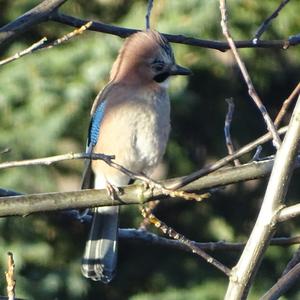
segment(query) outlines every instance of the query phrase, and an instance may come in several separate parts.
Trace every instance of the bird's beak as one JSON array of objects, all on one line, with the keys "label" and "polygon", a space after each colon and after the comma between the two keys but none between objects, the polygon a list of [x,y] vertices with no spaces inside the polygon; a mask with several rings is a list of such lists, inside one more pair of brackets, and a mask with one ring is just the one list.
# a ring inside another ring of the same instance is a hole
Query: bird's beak
[{"label": "bird's beak", "polygon": [[183,67],[179,65],[173,65],[170,70],[170,75],[190,75],[193,73],[187,68]]}]

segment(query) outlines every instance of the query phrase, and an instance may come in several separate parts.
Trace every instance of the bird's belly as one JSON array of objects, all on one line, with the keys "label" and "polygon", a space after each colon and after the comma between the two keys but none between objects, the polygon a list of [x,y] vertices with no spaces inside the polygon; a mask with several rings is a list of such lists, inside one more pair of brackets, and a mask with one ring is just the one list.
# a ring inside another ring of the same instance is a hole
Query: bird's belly
[{"label": "bird's belly", "polygon": [[170,112],[169,103],[167,102],[159,108],[140,107],[133,112],[132,123],[133,133],[130,140],[130,150],[127,158],[132,171],[146,173],[159,163],[165,151],[168,140],[170,129]]}]

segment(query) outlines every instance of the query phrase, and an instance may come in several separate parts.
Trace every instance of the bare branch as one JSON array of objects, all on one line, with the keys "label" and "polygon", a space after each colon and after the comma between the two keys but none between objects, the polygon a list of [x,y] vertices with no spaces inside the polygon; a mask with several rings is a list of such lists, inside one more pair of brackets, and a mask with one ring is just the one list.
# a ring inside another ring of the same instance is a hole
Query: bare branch
[{"label": "bare branch", "polygon": [[280,124],[290,105],[293,99],[297,97],[299,95],[300,91],[300,81],[295,88],[289,96],[283,103],[281,108],[274,122],[274,123],[277,128]]},{"label": "bare branch", "polygon": [[153,5],[153,0],[148,0],[147,11],[145,18],[146,20],[146,28],[147,30],[150,29],[150,20],[151,12]]},{"label": "bare branch", "polygon": [[[80,209],[90,207],[118,205],[123,205],[142,204],[150,201],[159,200],[169,201],[169,198],[164,194],[160,188],[148,187],[144,184],[137,184],[128,186],[122,188],[122,194],[118,195],[119,199],[114,201],[108,196],[106,190],[86,190],[58,193],[47,193],[17,196],[18,197],[9,197],[9,195],[15,195],[14,192],[0,189],[0,213],[0,217],[18,215],[22,216],[38,212],[63,210],[75,208]],[[183,187],[184,191],[199,191],[248,180],[259,178],[266,176],[271,172],[273,164],[273,160],[271,159],[266,161],[254,162],[236,167],[232,167],[220,170],[206,176],[202,177]],[[179,178],[162,182],[163,185],[168,185],[179,181]],[[300,165],[300,160],[297,165]]]},{"label": "bare branch", "polygon": [[8,43],[17,37],[31,28],[35,26],[48,20],[50,15],[54,12],[63,4],[68,0],[45,0],[39,4],[32,9],[27,12],[23,15],[19,17],[15,20],[4,26],[0,30],[0,45],[2,46]]},{"label": "bare branch", "polygon": [[[227,165],[227,164],[256,148],[257,146],[267,142],[268,141],[272,140],[272,136],[270,132],[269,132],[252,142],[246,145],[237,151],[233,154],[225,157],[214,163],[192,173],[184,177],[180,178],[169,184],[166,187],[170,189],[178,189],[183,187],[192,182],[205,175],[213,172]],[[287,127],[284,127],[277,131],[281,135],[287,131]]]},{"label": "bare branch", "polygon": [[68,41],[73,38],[81,34],[89,28],[91,27],[92,23],[92,21],[90,21],[88,22],[79,28],[76,29],[60,38],[59,38],[52,42],[44,46],[40,47],[41,48],[37,50],[45,49],[48,49],[63,43]]},{"label": "bare branch", "polygon": [[[225,139],[227,148],[229,155],[231,155],[235,152],[231,137],[230,129],[233,115],[234,109],[234,103],[232,98],[228,98],[230,99],[226,99],[226,101],[228,104],[228,111],[226,115],[224,129]],[[235,158],[234,163],[236,166],[240,165],[240,163],[238,159],[236,159]]]},{"label": "bare branch", "polygon": [[282,145],[277,152],[275,159],[274,164],[263,202],[257,219],[248,241],[238,263],[235,267],[229,284],[225,299],[238,299],[247,297],[249,288],[254,277],[268,245],[278,223],[278,216],[284,202],[289,183],[295,164],[300,138],[300,121],[299,117],[300,111],[300,96],[299,96],[285,137]]},{"label": "bare branch", "polygon": [[297,251],[294,254],[291,260],[290,260],[282,274],[282,275],[286,275],[294,266],[300,262],[300,246]]},{"label": "bare branch", "polygon": [[291,219],[296,217],[300,215],[300,204],[295,204],[297,205],[288,206],[290,207],[285,207],[281,209],[278,215],[278,222],[283,222]]},{"label": "bare branch", "polygon": [[254,87],[251,79],[245,65],[240,56],[233,40],[228,29],[227,24],[227,19],[226,0],[220,0],[221,22],[222,31],[228,42],[232,51],[236,61],[240,69],[248,88],[248,92],[250,96],[260,111],[264,119],[268,129],[272,133],[273,139],[273,143],[276,148],[279,149],[281,142],[280,138],[274,125],[266,109],[256,91]]},{"label": "bare branch", "polygon": [[45,37],[36,43],[35,43],[26,49],[20,52],[19,52],[12,56],[8,58],[1,61],[0,62],[0,66],[8,63],[39,50],[48,49],[68,41],[76,36],[80,35],[81,34],[91,26],[92,22],[90,21],[78,29],[76,29],[60,38],[57,39],[52,42],[48,43],[45,42],[47,42],[47,38]]},{"label": "bare branch", "polygon": [[[51,20],[63,24],[79,28],[92,20],[85,20],[59,13],[57,9],[68,0],[44,0],[43,2],[29,11],[19,18],[0,28],[0,47],[2,47],[16,38],[20,34],[41,23]],[[204,40],[190,37],[183,35],[175,35],[164,33],[165,38],[170,42],[178,43],[224,51],[228,50],[230,48],[227,42],[208,40]],[[259,40],[255,45],[252,40],[240,41],[235,42],[237,48],[269,48],[286,49],[290,46],[294,46],[300,44],[300,35],[294,35],[285,40],[279,40],[261,41]],[[115,26],[107,24],[97,21],[93,21],[93,23],[89,30],[111,34],[124,38],[138,31],[138,29],[133,29]]]},{"label": "bare branch", "polygon": [[20,58],[26,55],[34,52],[35,51],[48,40],[46,39],[48,38],[44,37],[42,39],[37,42],[33,44],[29,47],[25,49],[20,52],[17,53],[12,56],[0,61],[0,66],[4,65]]},{"label": "bare branch", "polygon": [[68,153],[66,154],[65,154],[36,159],[32,159],[17,161],[13,161],[0,163],[0,169],[3,169],[15,167],[39,165],[50,165],[57,162],[69,160],[80,159],[84,159],[105,160],[103,161],[114,159],[114,156],[110,155],[100,154],[90,153],[92,154],[86,153]]},{"label": "bare branch", "polygon": [[[135,229],[131,229],[119,228],[119,237],[120,239],[136,241],[145,242],[150,244],[157,245],[165,247],[169,247],[175,249],[183,250],[188,252],[192,252],[192,249],[184,244],[176,240],[163,237],[160,236],[145,230]],[[235,243],[222,241],[214,242],[194,242],[193,240],[193,244],[199,248],[205,251],[240,251],[244,249],[245,243]],[[283,246],[285,247],[294,245],[300,243],[300,236],[294,237],[280,237],[272,239],[270,245],[275,246]]]},{"label": "bare branch", "polygon": [[266,31],[272,20],[276,18],[277,17],[279,13],[283,8],[289,1],[290,0],[283,0],[274,12],[262,23],[256,32],[254,38],[253,37],[253,42],[256,43],[260,38],[262,34]]},{"label": "bare branch", "polygon": [[231,270],[220,262],[196,246],[193,241],[190,240],[183,235],[177,232],[172,228],[168,226],[168,225],[161,221],[155,216],[149,210],[145,208],[142,208],[141,211],[143,217],[148,219],[153,225],[159,229],[165,234],[179,242],[190,248],[192,252],[198,255],[203,258],[206,262],[212,265],[219,270],[225,274],[225,275],[230,276]]},{"label": "bare branch", "polygon": [[8,252],[8,257],[7,268],[8,268],[5,274],[7,285],[7,290],[8,300],[15,300],[15,291],[16,281],[14,277],[14,272],[15,266],[13,256],[14,255],[10,252]]},{"label": "bare branch", "polygon": [[259,299],[262,300],[275,300],[279,299],[281,295],[283,295],[286,291],[290,289],[290,287],[296,283],[300,278],[300,263],[298,263],[286,274],[280,278],[274,286],[265,294]]},{"label": "bare branch", "polygon": [[[160,236],[145,230],[129,229],[119,228],[119,238],[126,240],[138,241],[151,244],[165,247],[169,247],[174,249],[183,250],[188,252],[192,252],[192,249],[184,244],[176,240],[163,237]],[[202,243],[203,242],[195,242],[191,242],[197,247],[205,251],[240,251],[244,249],[245,243],[234,243],[222,241]],[[300,235],[295,237],[283,237],[273,238],[270,244],[274,246],[281,246],[285,247],[290,246],[297,244],[300,244]]]},{"label": "bare branch", "polygon": [[[183,35],[177,35],[165,33],[162,33],[163,35],[169,42],[183,44],[212,49],[223,51],[230,49],[228,42],[209,40],[205,40],[191,37]],[[260,41],[255,45],[252,40],[242,41],[236,41],[236,48],[271,48],[286,49],[291,46],[294,46],[300,44],[300,37],[296,36],[292,36],[287,40],[282,40]],[[115,26],[107,24],[98,21],[93,21],[93,25],[91,26],[90,30],[116,35],[123,38],[128,36],[140,30],[138,29],[133,29]],[[64,24],[76,27],[80,27],[81,26],[88,21],[59,13],[55,13],[50,16],[51,20]]]}]

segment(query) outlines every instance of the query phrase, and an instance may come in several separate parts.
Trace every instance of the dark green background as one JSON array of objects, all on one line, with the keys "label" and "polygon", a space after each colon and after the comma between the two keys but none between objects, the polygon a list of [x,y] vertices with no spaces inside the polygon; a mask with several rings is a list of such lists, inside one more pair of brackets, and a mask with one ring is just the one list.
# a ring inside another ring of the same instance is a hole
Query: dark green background
[{"label": "dark green background", "polygon": [[[88,227],[59,214],[51,213],[31,216],[0,219],[0,282],[3,295],[5,288],[4,272],[7,251],[13,251],[16,260],[17,296],[27,299],[121,299],[144,300],[223,299],[228,280],[221,273],[196,256],[179,251],[137,243],[121,241],[118,270],[115,280],[109,285],[88,281],[81,276],[80,263]],[[94,97],[107,81],[110,68],[122,43],[121,38],[101,33],[88,32],[69,42],[49,50],[37,52],[0,68],[0,149],[10,146],[11,152],[0,157],[1,161],[33,158],[64,153],[84,151],[90,108]],[[226,98],[233,97],[236,105],[232,126],[232,135],[236,146],[240,147],[266,131],[263,120],[248,95],[246,86],[230,53],[183,45],[173,44],[178,63],[191,68],[194,74],[189,78],[176,78],[171,82],[170,93],[172,101],[172,134],[161,170],[168,177],[184,175],[226,155],[223,128],[227,109]],[[208,200],[203,203],[189,203],[182,201],[160,204],[157,213],[159,217],[178,231],[197,241],[244,241],[249,234],[258,211],[266,184],[265,179],[227,187],[218,191]],[[283,101],[299,81],[299,46],[287,50],[269,49],[244,49],[240,51],[259,94],[271,115],[274,119]],[[159,31],[207,39],[224,40],[220,27],[219,0],[160,0],[153,3],[152,24]],[[27,193],[74,190],[79,188],[83,162],[73,161],[60,163],[49,167],[33,167],[2,170],[0,174],[0,186]],[[82,18],[88,18],[132,28],[144,28],[147,1],[105,0],[77,1],[73,0],[64,5],[60,11]],[[235,39],[250,39],[260,24],[277,6],[279,1],[228,1],[229,11],[229,25]],[[296,248],[271,247],[267,252],[249,299],[256,299],[277,280]],[[44,36],[53,40],[74,29],[61,24],[49,22],[38,26],[24,34],[1,53],[1,59],[29,46]],[[262,37],[266,39],[284,39],[299,32],[300,24],[299,17],[300,1],[291,1]],[[29,0],[16,1],[0,0],[0,26],[5,24],[40,2]],[[141,220],[137,207],[122,208],[121,227],[137,227]],[[279,227],[277,236],[291,236],[299,233],[299,220],[293,220]],[[212,254],[230,267],[237,262],[239,253],[216,252]],[[299,189],[297,174],[293,178],[287,200],[288,204],[298,201]],[[300,299],[300,293],[296,286],[285,299]],[[263,149],[263,155],[272,154],[274,150],[270,144]],[[242,162],[248,162],[254,153],[244,156]]]}]

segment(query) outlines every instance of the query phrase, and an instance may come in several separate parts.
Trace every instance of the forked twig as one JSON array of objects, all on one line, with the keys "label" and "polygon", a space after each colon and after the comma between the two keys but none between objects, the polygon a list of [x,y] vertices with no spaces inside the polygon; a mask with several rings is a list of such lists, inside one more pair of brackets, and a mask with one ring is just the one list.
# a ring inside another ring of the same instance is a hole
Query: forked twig
[{"label": "forked twig", "polygon": [[20,58],[26,55],[30,54],[39,50],[48,49],[68,41],[76,36],[80,35],[92,25],[92,21],[90,21],[85,24],[79,28],[77,28],[71,32],[53,41],[54,42],[46,43],[48,38],[44,37],[39,41],[22,51],[17,53],[12,56],[0,61],[0,66],[4,65]]},{"label": "forked twig", "polygon": [[253,84],[245,65],[240,56],[233,40],[228,29],[227,24],[227,17],[226,0],[220,0],[221,22],[222,31],[228,42],[232,51],[236,61],[240,69],[248,88],[248,92],[250,96],[260,111],[265,121],[266,125],[268,129],[272,134],[273,138],[273,143],[276,148],[279,149],[281,142],[277,131],[266,109],[256,91]]},{"label": "forked twig", "polygon": [[274,12],[260,25],[254,36],[253,41],[255,44],[259,40],[261,36],[266,30],[270,24],[272,20],[276,18],[277,17],[279,13],[283,8],[289,1],[290,0],[283,0]]}]

